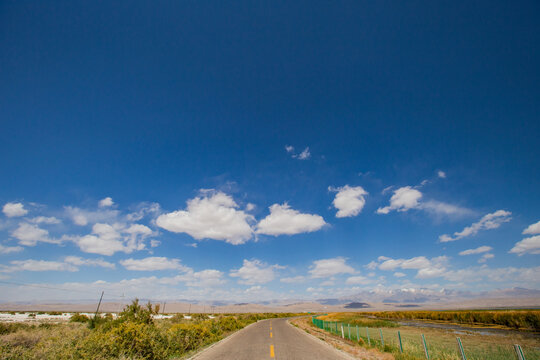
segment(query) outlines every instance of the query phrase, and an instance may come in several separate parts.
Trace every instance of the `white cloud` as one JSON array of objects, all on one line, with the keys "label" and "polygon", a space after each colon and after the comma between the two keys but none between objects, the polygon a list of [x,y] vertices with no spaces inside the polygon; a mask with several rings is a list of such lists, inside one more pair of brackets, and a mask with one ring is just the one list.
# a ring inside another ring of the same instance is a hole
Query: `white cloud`
[{"label": "white cloud", "polygon": [[399,272],[395,272],[393,275],[396,277],[401,278],[401,277],[405,277],[406,275],[405,273]]},{"label": "white cloud", "polygon": [[158,240],[153,239],[151,240],[150,241],[150,246],[153,248],[157,247],[162,243]]},{"label": "white cloud", "polygon": [[161,212],[161,208],[158,203],[154,203],[142,202],[137,206],[135,211],[126,215],[126,220],[129,222],[138,221],[145,217],[145,216],[149,215],[153,217],[157,216]]},{"label": "white cloud", "polygon": [[11,234],[14,238],[18,239],[20,245],[29,246],[35,246],[38,242],[53,243],[60,243],[60,240],[51,239],[47,230],[39,228],[37,225],[26,223],[20,223],[17,229],[14,230]]},{"label": "white cloud", "polygon": [[2,212],[8,217],[18,217],[26,215],[28,212],[28,210],[24,209],[24,205],[21,203],[6,203],[3,207]]},{"label": "white cloud", "polygon": [[306,160],[310,158],[311,154],[308,146],[299,154],[297,154],[294,152],[295,148],[294,147],[290,145],[286,145],[284,149],[288,152],[287,153],[291,154],[291,157],[297,159],[302,160]]},{"label": "white cloud", "polygon": [[288,277],[282,278],[281,277],[280,282],[292,284],[297,283],[302,283],[306,281],[306,278],[303,276],[296,276],[294,277]]},{"label": "white cloud", "polygon": [[145,249],[145,245],[144,240],[148,237],[153,235],[152,230],[145,225],[137,224],[132,224],[126,228],[125,225],[116,223],[112,225],[101,223],[96,223],[92,229],[92,234],[80,237],[70,237],[70,239],[76,243],[83,252],[105,255],[112,255],[116,252],[121,252],[130,253],[136,250],[141,250]]},{"label": "white cloud", "polygon": [[186,286],[197,287],[213,287],[221,285],[227,282],[223,278],[223,272],[216,270],[211,269],[207,269],[199,272],[194,272],[189,274],[190,278],[186,282]]},{"label": "white cloud", "polygon": [[[435,215],[450,216],[464,216],[473,214],[473,211],[465,208],[450,204],[434,200],[421,201],[424,195],[418,190],[410,186],[406,186],[396,189],[390,199],[390,203],[388,206],[376,209],[378,214],[387,214],[393,211],[404,212],[413,209],[426,211]],[[387,187],[383,192],[387,191]]]},{"label": "white cloud", "polygon": [[81,226],[85,226],[90,223],[105,222],[109,222],[114,221],[118,218],[119,212],[118,210],[105,209],[101,209],[97,211],[92,211],[70,206],[64,207],[67,216],[77,225]]},{"label": "white cloud", "polygon": [[64,260],[65,263],[70,264],[77,266],[94,266],[107,268],[111,269],[115,269],[115,264],[106,261],[100,258],[96,259],[85,259],[80,257],[74,256],[67,256]]},{"label": "white cloud", "polygon": [[478,261],[478,263],[484,263],[489,259],[491,259],[495,257],[494,255],[490,253],[487,253],[483,255]]},{"label": "white cloud", "polygon": [[522,233],[523,235],[527,234],[531,235],[540,234],[540,221],[537,221],[539,222],[529,225]]},{"label": "white cloud", "polygon": [[314,261],[310,268],[309,272],[312,278],[322,278],[334,276],[340,274],[354,274],[355,270],[350,266],[346,264],[346,259],[342,257],[337,257],[335,258],[323,259]]},{"label": "white cloud", "polygon": [[516,243],[513,248],[508,252],[514,253],[520,256],[527,254],[540,254],[540,235],[536,235],[531,237],[526,238]]},{"label": "white cloud", "polygon": [[291,235],[308,232],[313,232],[322,228],[326,223],[321,216],[314,214],[306,214],[290,208],[289,204],[285,203],[281,205],[277,204],[270,206],[270,214],[259,222],[257,226],[257,233],[276,236],[285,234],[287,235]]},{"label": "white cloud", "polygon": [[238,281],[240,284],[251,285],[262,284],[267,283],[275,279],[275,269],[282,268],[281,266],[277,265],[269,265],[265,264],[260,261],[255,259],[251,261],[244,259],[243,261],[243,265],[240,269],[231,270],[230,275],[232,277],[237,277],[241,279]]},{"label": "white cloud", "polygon": [[29,271],[68,271],[72,272],[79,271],[77,267],[67,263],[63,262],[50,261],[40,260],[34,260],[30,259],[28,260],[21,260],[11,261],[9,266],[1,265],[0,270],[2,272]]},{"label": "white cloud", "polygon": [[446,173],[443,171],[439,170],[437,173],[438,177],[441,178],[446,178]]},{"label": "white cloud", "polygon": [[468,209],[454,205],[446,203],[433,200],[428,200],[430,201],[422,202],[417,208],[439,215],[454,216],[465,216],[474,214],[474,212]]},{"label": "white cloud", "polygon": [[246,211],[251,211],[255,209],[256,205],[252,204],[253,203],[248,203],[246,206]]},{"label": "white cloud", "polygon": [[446,234],[440,236],[439,238],[440,242],[446,242],[455,241],[462,238],[475,235],[481,230],[494,229],[500,227],[500,225],[511,220],[511,212],[503,210],[499,210],[493,213],[487,214],[481,218],[478,222],[474,223],[470,226],[466,227],[460,232],[455,232],[453,237]]},{"label": "white cloud", "polygon": [[510,285],[513,287],[520,285],[529,288],[537,288],[540,284],[540,279],[538,275],[540,272],[540,266],[529,268],[517,268],[513,267],[499,268],[491,268],[485,265],[474,267],[452,271],[445,273],[444,278],[449,281],[464,283],[487,283],[491,282],[498,283],[505,283]]},{"label": "white cloud", "polygon": [[24,248],[20,246],[8,247],[10,246],[4,246],[0,244],[0,254],[7,254],[19,252],[23,250]]},{"label": "white cloud", "polygon": [[488,246],[481,246],[475,249],[471,249],[465,250],[460,252],[459,255],[470,255],[483,253],[488,252],[492,250],[492,247]]},{"label": "white cloud", "polygon": [[145,271],[168,270],[177,270],[186,271],[190,269],[184,266],[185,265],[180,264],[180,260],[176,259],[171,259],[164,257],[148,257],[141,259],[135,259],[131,258],[120,261],[120,264],[128,270],[135,271]]},{"label": "white cloud", "polygon": [[382,256],[378,258],[379,263],[378,267],[380,270],[393,271],[399,268],[404,269],[410,269],[417,270],[416,278],[431,278],[440,276],[446,272],[446,266],[448,259],[446,256],[441,256],[430,259],[428,259],[424,256],[420,256],[407,259],[394,259]]},{"label": "white cloud", "polygon": [[309,150],[309,147],[306,147],[301,153],[296,156],[292,156],[298,158],[300,160],[306,160],[310,158],[311,154]]},{"label": "white cloud", "polygon": [[388,214],[391,210],[396,210],[401,212],[418,207],[419,201],[422,197],[422,193],[415,189],[410,186],[406,186],[395,190],[390,200],[390,205],[377,210],[377,213],[382,214]]},{"label": "white cloud", "polygon": [[56,218],[57,217],[51,217],[39,216],[28,220],[29,222],[37,224],[57,224],[61,223],[61,220]]},{"label": "white cloud", "polygon": [[353,285],[366,285],[373,282],[373,280],[363,276],[352,276],[354,277],[350,277],[346,280],[346,284]]},{"label": "white cloud", "polygon": [[360,186],[354,187],[350,187],[348,184],[342,187],[336,188],[329,187],[329,191],[338,191],[333,202],[334,207],[339,210],[335,216],[339,218],[346,217],[350,217],[358,215],[362,210],[364,206],[366,201],[364,196],[369,194]]},{"label": "white cloud", "polygon": [[160,227],[172,232],[181,233],[186,233],[198,240],[207,239],[222,240],[235,245],[242,244],[252,238],[253,231],[249,223],[254,218],[238,208],[232,197],[222,192],[207,192],[201,192],[201,196],[187,201],[187,210],[180,210],[161,215],[157,219],[156,224]]},{"label": "white cloud", "polygon": [[114,203],[111,197],[107,197],[103,199],[102,199],[98,202],[98,206],[101,208],[113,206],[114,204]]}]

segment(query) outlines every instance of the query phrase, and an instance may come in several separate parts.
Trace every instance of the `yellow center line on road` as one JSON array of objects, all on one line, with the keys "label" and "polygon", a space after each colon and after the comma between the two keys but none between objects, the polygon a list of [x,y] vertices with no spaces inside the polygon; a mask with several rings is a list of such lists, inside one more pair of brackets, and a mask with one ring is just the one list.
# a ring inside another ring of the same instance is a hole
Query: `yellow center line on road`
[{"label": "yellow center line on road", "polygon": [[275,357],[274,349],[274,345],[270,345],[270,357],[273,358]]},{"label": "yellow center line on road", "polygon": [[270,338],[274,337],[273,336],[272,332],[270,332]]}]

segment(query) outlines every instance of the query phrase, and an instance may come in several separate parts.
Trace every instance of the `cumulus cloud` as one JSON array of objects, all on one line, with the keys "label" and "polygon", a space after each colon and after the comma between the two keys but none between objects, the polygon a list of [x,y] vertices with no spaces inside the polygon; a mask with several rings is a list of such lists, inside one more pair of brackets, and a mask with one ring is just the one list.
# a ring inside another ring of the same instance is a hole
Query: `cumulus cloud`
[{"label": "cumulus cloud", "polygon": [[103,199],[102,199],[98,202],[98,206],[101,208],[113,206],[114,204],[114,203],[111,197],[107,197]]},{"label": "cumulus cloud", "polygon": [[288,277],[282,278],[281,277],[280,282],[292,284],[297,283],[302,283],[306,281],[306,278],[303,276],[296,276],[294,277]]},{"label": "cumulus cloud", "polygon": [[75,237],[74,241],[83,252],[100,254],[103,255],[112,255],[116,252],[126,250],[120,233],[112,225],[100,223],[96,223],[92,229],[92,234],[80,237]]},{"label": "cumulus cloud", "polygon": [[47,225],[53,224],[57,224],[61,223],[61,220],[55,217],[51,217],[39,216],[28,220],[29,222],[37,224],[49,224]]},{"label": "cumulus cloud", "polygon": [[108,222],[115,221],[118,217],[120,212],[117,210],[105,209],[101,209],[97,211],[86,210],[76,207],[67,206],[63,209],[65,209],[66,215],[72,220],[74,224],[81,226],[85,226],[92,223],[103,222]]},{"label": "cumulus cloud", "polygon": [[40,228],[36,225],[23,222],[19,224],[18,228],[14,230],[10,235],[17,239],[20,245],[29,246],[35,246],[38,242],[53,243],[60,243],[60,241],[49,237],[49,231]]},{"label": "cumulus cloud", "polygon": [[239,209],[232,197],[222,192],[205,191],[201,193],[201,196],[188,200],[186,210],[180,210],[165,214],[160,215],[156,220],[156,224],[160,227],[172,232],[179,233],[186,233],[198,240],[207,239],[221,240],[234,245],[243,244],[252,238],[253,232],[249,222],[254,220],[252,216]]},{"label": "cumulus cloud", "polygon": [[487,214],[484,216],[477,222],[465,228],[459,232],[455,232],[453,237],[449,235],[445,234],[439,237],[440,242],[446,242],[455,241],[465,237],[472,236],[476,235],[480,230],[485,230],[498,228],[502,224],[511,220],[511,212],[503,210],[499,210],[493,213]]},{"label": "cumulus cloud", "polygon": [[490,253],[487,253],[483,255],[478,261],[478,263],[483,263],[487,262],[488,259],[491,259],[495,257],[494,255]]},{"label": "cumulus cloud", "polygon": [[406,186],[395,190],[390,200],[390,205],[379,209],[377,211],[378,214],[387,214],[391,211],[394,210],[402,212],[407,211],[410,209],[417,208],[419,204],[419,201],[422,197],[422,193],[416,189],[415,189],[410,186]]},{"label": "cumulus cloud", "polygon": [[445,273],[444,278],[449,281],[464,283],[491,283],[489,282],[508,284],[513,287],[521,285],[530,288],[534,288],[540,285],[540,278],[537,276],[540,272],[540,266],[528,268],[517,268],[513,267],[497,268],[491,268],[486,265],[462,269],[454,271],[449,271]]},{"label": "cumulus cloud", "polygon": [[479,254],[491,251],[492,249],[492,247],[488,246],[481,246],[479,247],[474,249],[470,249],[462,251],[458,254],[463,256],[465,255],[468,255]]},{"label": "cumulus cloud", "polygon": [[389,271],[393,271],[399,268],[402,269],[410,269],[417,270],[416,278],[431,278],[440,276],[445,273],[448,259],[446,256],[441,256],[429,259],[424,256],[420,256],[407,259],[394,259],[382,256],[378,258],[378,263],[377,267],[381,270]]},{"label": "cumulus cloud", "polygon": [[310,158],[311,154],[309,150],[309,147],[306,147],[301,153],[295,156],[292,156],[298,158],[300,160],[305,160]]},{"label": "cumulus cloud", "polygon": [[355,276],[347,278],[346,283],[346,284],[353,285],[365,285],[369,284],[373,282],[373,280],[363,276]]},{"label": "cumulus cloud", "polygon": [[83,236],[72,236],[68,238],[76,243],[83,252],[105,255],[112,255],[117,252],[121,252],[130,253],[136,250],[142,250],[146,248],[144,241],[148,237],[153,235],[151,229],[144,225],[138,224],[131,224],[128,228],[126,225],[117,223],[113,224],[98,223],[93,225],[91,234]]},{"label": "cumulus cloud", "polygon": [[[439,201],[435,200],[431,200],[423,201],[423,194],[416,188],[410,186],[407,186],[396,189],[390,199],[390,205],[377,209],[377,214],[387,214],[392,211],[405,212],[413,209],[425,211],[435,215],[450,216],[464,216],[473,214],[473,211],[465,208]],[[383,192],[387,191],[387,187]]]},{"label": "cumulus cloud", "polygon": [[446,178],[446,173],[443,171],[439,170],[437,173],[437,176],[440,178]]},{"label": "cumulus cloud", "polygon": [[396,277],[401,278],[401,277],[405,277],[406,275],[405,273],[399,272],[395,272],[393,275]]},{"label": "cumulus cloud", "polygon": [[520,256],[527,254],[540,254],[540,235],[536,235],[531,237],[526,238],[516,243],[513,248],[508,252],[514,253]]},{"label": "cumulus cloud", "polygon": [[26,215],[28,212],[28,210],[24,209],[24,205],[21,203],[6,203],[3,207],[2,212],[8,217],[18,217]]},{"label": "cumulus cloud", "polygon": [[539,222],[529,225],[522,233],[522,234],[527,235],[527,234],[530,235],[540,234],[540,221],[537,221]]},{"label": "cumulus cloud", "polygon": [[128,270],[137,271],[145,271],[168,270],[177,270],[186,271],[190,269],[181,264],[179,259],[171,259],[164,257],[148,257],[141,259],[135,259],[131,258],[120,261],[120,264]]},{"label": "cumulus cloud", "polygon": [[306,147],[301,153],[297,154],[295,153],[295,149],[294,147],[290,145],[286,145],[284,149],[288,152],[287,153],[291,154],[291,157],[297,159],[302,160],[306,160],[310,158],[311,154],[309,148],[310,147]]},{"label": "cumulus cloud", "polygon": [[232,277],[239,277],[239,284],[249,285],[264,284],[272,281],[275,277],[275,269],[279,269],[283,267],[276,265],[269,265],[264,263],[259,260],[255,259],[251,261],[244,259],[242,268],[231,270],[230,275]]},{"label": "cumulus cloud", "polygon": [[350,217],[358,215],[362,210],[366,202],[365,197],[368,193],[360,186],[354,187],[350,187],[349,185],[345,185],[345,186],[337,188],[329,187],[329,191],[338,191],[333,202],[334,207],[338,210],[335,217],[341,218],[346,217]]},{"label": "cumulus cloud", "polygon": [[326,223],[320,215],[301,213],[297,210],[291,209],[287,202],[281,205],[277,204],[270,206],[270,214],[258,223],[256,232],[259,234],[271,235],[276,236],[285,234],[286,235],[290,235],[308,232],[313,232],[322,228]]},{"label": "cumulus cloud", "polygon": [[340,274],[354,274],[355,270],[350,266],[346,264],[346,259],[342,257],[337,257],[335,258],[323,259],[314,261],[310,268],[309,272],[312,278],[322,278],[334,276]]},{"label": "cumulus cloud", "polygon": [[19,260],[11,261],[9,266],[3,265],[0,268],[1,273],[2,272],[31,271],[35,272],[46,271],[68,271],[73,272],[78,271],[77,267],[71,264],[65,262],[61,262],[29,259],[30,260]]},{"label": "cumulus cloud", "polygon": [[94,266],[107,268],[111,269],[115,269],[115,264],[110,262],[108,262],[100,258],[96,259],[86,259],[76,256],[68,256],[64,258],[64,262],[68,264],[71,264],[77,266]]},{"label": "cumulus cloud", "polygon": [[23,250],[24,248],[20,246],[16,246],[12,247],[8,246],[4,246],[0,244],[0,254],[7,254],[19,252]]}]

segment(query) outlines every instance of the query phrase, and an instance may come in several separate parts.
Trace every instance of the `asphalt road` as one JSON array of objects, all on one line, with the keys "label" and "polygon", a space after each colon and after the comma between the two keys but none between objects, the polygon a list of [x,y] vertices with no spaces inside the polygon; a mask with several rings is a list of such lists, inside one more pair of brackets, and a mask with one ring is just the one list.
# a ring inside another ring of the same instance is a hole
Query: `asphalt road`
[{"label": "asphalt road", "polygon": [[259,359],[300,360],[309,360],[352,359],[349,357],[329,346],[287,323],[287,319],[270,319],[268,320],[260,321],[234,334],[220,343],[193,357],[194,360],[255,360]]}]

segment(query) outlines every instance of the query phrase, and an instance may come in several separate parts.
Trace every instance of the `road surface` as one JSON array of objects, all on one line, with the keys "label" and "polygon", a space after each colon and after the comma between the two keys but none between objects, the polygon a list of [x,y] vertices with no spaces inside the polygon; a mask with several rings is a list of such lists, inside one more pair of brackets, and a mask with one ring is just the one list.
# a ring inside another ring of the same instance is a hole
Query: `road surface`
[{"label": "road surface", "polygon": [[352,359],[348,356],[330,346],[298,329],[289,324],[286,319],[270,319],[257,322],[238,332],[214,346],[193,357],[194,360],[256,360],[260,359],[269,360],[275,359],[280,360],[336,360]]}]

